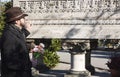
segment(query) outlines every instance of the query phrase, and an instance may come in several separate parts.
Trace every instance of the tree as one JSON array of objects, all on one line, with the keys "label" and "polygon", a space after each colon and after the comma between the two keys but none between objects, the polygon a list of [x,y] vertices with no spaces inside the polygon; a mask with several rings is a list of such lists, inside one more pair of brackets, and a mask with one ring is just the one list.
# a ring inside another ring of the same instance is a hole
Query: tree
[{"label": "tree", "polygon": [[5,21],[4,22],[5,18],[5,14],[4,16],[6,10],[12,7],[12,2],[11,1],[6,3],[4,2],[0,3],[2,4],[0,8],[0,37],[1,37],[3,29],[4,29]]},{"label": "tree", "polygon": [[4,14],[5,6],[1,5],[0,10],[0,35],[1,37],[2,32],[5,22],[4,21],[5,17]]}]

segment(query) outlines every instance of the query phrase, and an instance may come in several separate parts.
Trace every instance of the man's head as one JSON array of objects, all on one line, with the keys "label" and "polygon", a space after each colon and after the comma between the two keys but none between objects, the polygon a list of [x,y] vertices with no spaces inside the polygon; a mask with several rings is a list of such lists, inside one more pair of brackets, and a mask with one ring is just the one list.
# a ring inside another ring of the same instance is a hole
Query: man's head
[{"label": "man's head", "polygon": [[24,14],[20,7],[13,7],[9,9],[5,12],[6,18],[6,22],[10,23],[8,22],[14,22],[12,21],[18,20],[25,17],[25,16],[29,16],[26,14]]},{"label": "man's head", "polygon": [[20,7],[13,7],[9,9],[5,12],[6,18],[6,22],[9,23],[13,23],[14,24],[21,29],[23,28],[21,27],[25,27],[26,24],[25,17],[29,15],[25,14],[24,14]]}]

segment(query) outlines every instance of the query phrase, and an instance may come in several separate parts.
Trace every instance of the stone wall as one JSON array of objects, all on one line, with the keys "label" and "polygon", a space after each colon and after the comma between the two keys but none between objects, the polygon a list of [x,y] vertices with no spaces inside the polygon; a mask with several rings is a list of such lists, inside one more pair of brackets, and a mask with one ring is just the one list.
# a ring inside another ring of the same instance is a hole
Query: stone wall
[{"label": "stone wall", "polygon": [[81,39],[119,39],[120,37],[120,25],[119,27],[120,21],[120,13],[119,15],[120,7],[120,0],[13,0],[13,5],[16,6],[20,6],[24,12],[28,14],[29,16],[27,19],[32,25],[33,30],[32,28],[31,35],[27,38],[63,38],[76,39],[74,38]]}]

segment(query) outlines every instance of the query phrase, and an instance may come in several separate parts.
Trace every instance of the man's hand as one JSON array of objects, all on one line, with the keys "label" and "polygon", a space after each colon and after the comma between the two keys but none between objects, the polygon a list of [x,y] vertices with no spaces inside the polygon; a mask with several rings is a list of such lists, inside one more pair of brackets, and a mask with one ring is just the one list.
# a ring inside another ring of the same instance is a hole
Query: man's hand
[{"label": "man's hand", "polygon": [[30,33],[31,29],[31,24],[28,22],[26,22],[25,26],[25,30],[26,28]]}]

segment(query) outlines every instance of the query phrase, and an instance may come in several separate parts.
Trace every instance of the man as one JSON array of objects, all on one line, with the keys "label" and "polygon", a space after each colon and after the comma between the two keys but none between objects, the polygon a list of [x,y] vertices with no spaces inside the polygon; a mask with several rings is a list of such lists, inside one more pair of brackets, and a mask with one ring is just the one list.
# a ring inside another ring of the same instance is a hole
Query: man
[{"label": "man", "polygon": [[26,24],[25,19],[26,15],[27,17],[28,15],[23,13],[21,9],[18,7],[13,7],[9,9],[5,12],[6,18],[6,20],[7,24],[5,26],[2,37],[1,52],[2,66],[1,70],[3,71],[1,73],[2,77],[32,77],[31,72],[31,62],[30,62],[28,49],[27,49],[25,37],[27,37],[30,33],[29,34],[30,26],[31,25]]}]

